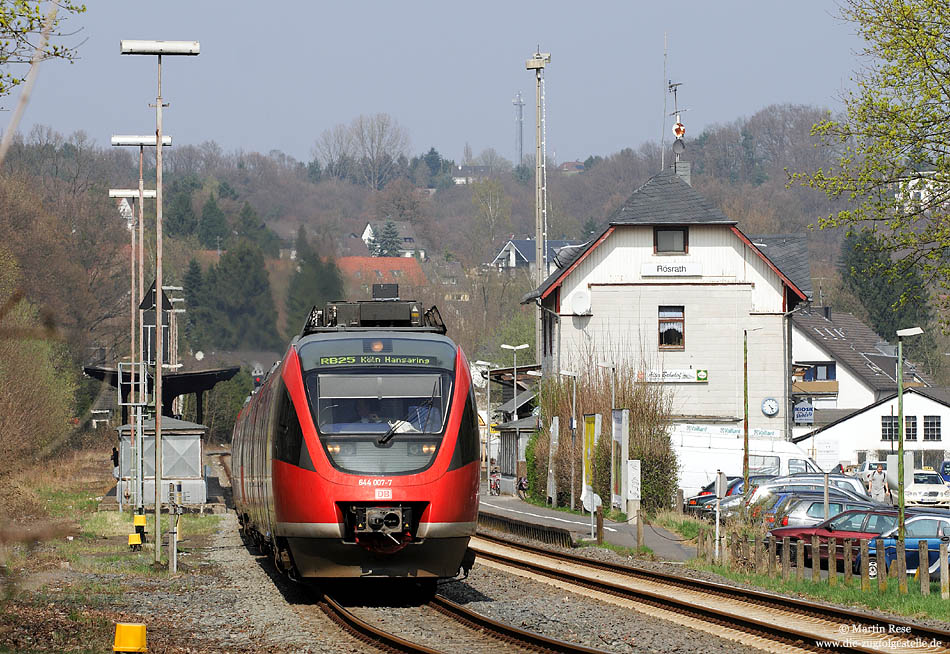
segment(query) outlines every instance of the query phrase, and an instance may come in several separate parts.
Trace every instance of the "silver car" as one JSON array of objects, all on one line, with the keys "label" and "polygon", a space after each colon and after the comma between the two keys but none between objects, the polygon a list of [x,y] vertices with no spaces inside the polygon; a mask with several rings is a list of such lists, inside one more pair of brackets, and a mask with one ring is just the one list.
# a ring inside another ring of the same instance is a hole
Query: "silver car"
[{"label": "silver car", "polygon": [[[866,484],[857,478],[848,475],[840,474],[828,474],[830,488],[838,488],[851,491],[863,497],[870,499],[867,491]],[[816,484],[823,487],[824,479],[824,475],[806,474],[799,474],[791,475],[771,480],[773,482],[799,483]]]},{"label": "silver car", "polygon": [[[809,527],[817,525],[825,520],[824,503],[823,497],[809,496],[792,498],[787,507],[776,515],[774,527]],[[870,509],[876,506],[870,503],[850,501],[844,501],[839,497],[830,497],[828,518],[835,516],[844,511],[855,509]]]}]

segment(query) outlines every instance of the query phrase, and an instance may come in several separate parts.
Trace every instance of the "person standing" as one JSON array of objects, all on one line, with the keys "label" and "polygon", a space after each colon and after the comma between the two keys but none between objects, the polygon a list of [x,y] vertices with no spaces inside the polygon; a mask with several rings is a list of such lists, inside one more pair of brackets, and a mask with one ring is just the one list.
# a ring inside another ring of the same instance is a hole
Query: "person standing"
[{"label": "person standing", "polygon": [[886,475],[881,464],[878,464],[876,468],[869,477],[868,486],[869,493],[872,499],[876,502],[884,503],[890,492],[887,482]]}]

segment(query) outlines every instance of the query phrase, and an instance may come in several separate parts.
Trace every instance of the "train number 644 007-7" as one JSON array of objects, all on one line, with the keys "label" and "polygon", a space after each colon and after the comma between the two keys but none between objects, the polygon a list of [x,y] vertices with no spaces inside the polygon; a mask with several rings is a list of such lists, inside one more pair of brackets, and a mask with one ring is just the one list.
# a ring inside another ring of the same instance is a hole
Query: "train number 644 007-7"
[{"label": "train number 644 007-7", "polygon": [[389,487],[393,484],[391,479],[367,478],[362,478],[358,482],[359,486]]}]

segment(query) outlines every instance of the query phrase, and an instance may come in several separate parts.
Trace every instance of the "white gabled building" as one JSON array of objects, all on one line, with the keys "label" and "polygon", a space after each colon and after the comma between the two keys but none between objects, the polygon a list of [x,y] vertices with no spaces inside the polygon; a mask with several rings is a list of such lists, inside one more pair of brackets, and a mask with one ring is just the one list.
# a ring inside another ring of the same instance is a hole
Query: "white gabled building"
[{"label": "white gabled building", "polygon": [[666,169],[645,183],[611,216],[607,229],[587,245],[581,246],[539,288],[524,297],[523,303],[539,303],[544,308],[542,362],[544,371],[555,374],[562,368],[588,369],[603,361],[614,361],[648,383],[666,383],[673,393],[674,431],[734,434],[744,419],[743,340],[747,333],[750,434],[758,437],[790,438],[790,378],[791,338],[788,312],[812,296],[806,246],[804,236],[750,237],[690,186],[688,167],[679,163],[678,174]]},{"label": "white gabled building", "polygon": [[[859,464],[867,460],[886,460],[886,455],[897,452],[898,403],[896,391],[891,394],[859,410],[850,412],[846,415],[807,434],[794,439],[823,469],[829,470],[839,463]],[[928,466],[938,469],[943,460],[950,460],[950,450],[943,438],[943,429],[950,426],[950,390],[945,388],[913,387],[904,389],[903,407],[905,428],[905,451],[914,452],[915,467]]]}]

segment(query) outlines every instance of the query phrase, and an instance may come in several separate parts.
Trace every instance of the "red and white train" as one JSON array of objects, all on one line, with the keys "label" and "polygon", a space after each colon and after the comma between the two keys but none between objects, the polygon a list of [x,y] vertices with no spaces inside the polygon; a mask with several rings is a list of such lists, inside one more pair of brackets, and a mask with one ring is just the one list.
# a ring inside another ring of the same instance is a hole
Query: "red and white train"
[{"label": "red and white train", "polygon": [[436,308],[425,311],[417,301],[375,300],[363,302],[334,302],[312,312],[304,328],[240,412],[233,431],[232,456],[234,501],[243,531],[274,558],[277,567],[296,577],[317,579],[354,577],[411,578],[431,582],[471,567],[474,558],[467,544],[475,532],[478,506],[479,443],[476,410],[469,365],[463,351],[450,340]]}]

